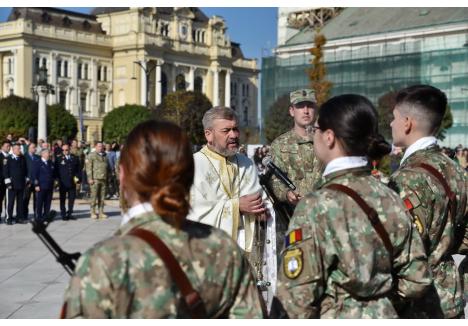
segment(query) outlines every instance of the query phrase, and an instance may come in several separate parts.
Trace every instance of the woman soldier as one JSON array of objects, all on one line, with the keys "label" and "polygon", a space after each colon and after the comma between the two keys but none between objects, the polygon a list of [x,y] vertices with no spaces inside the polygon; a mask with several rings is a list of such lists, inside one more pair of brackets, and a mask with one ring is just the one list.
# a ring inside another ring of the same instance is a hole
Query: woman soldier
[{"label": "woman soldier", "polygon": [[81,256],[66,292],[62,316],[68,318],[80,317],[91,318],[258,318],[262,317],[261,299],[255,284],[255,279],[241,250],[231,238],[223,232],[206,225],[186,220],[189,209],[189,192],[194,178],[194,163],[189,141],[180,128],[168,122],[147,121],[138,125],[130,132],[120,158],[120,189],[130,209],[125,209],[121,227],[114,236],[97,244]]},{"label": "woman soldier", "polygon": [[307,196],[299,203],[291,220],[286,238],[286,248],[283,252],[278,288],[278,297],[289,316],[295,318],[387,318],[398,317],[393,304],[401,298],[420,297],[432,281],[421,239],[414,227],[399,196],[371,175],[368,160],[377,159],[390,152],[391,147],[378,133],[378,120],[375,108],[365,97],[357,95],[343,95],[329,99],[320,109],[318,119],[313,128],[314,136],[314,148],[317,156],[326,166],[318,191]]}]

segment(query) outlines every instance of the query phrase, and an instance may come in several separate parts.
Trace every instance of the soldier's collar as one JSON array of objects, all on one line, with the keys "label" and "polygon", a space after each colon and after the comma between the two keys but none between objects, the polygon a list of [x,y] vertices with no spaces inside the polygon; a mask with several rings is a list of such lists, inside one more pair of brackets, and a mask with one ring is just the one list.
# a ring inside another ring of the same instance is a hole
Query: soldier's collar
[{"label": "soldier's collar", "polygon": [[436,138],[432,136],[427,136],[429,137],[423,137],[419,139],[408,147],[406,150],[400,163],[402,166],[404,162],[417,151],[421,150],[437,145],[437,140]]},{"label": "soldier's collar", "polygon": [[318,188],[322,188],[325,185],[338,178],[340,178],[346,175],[363,176],[370,175],[371,170],[370,167],[366,166],[361,166],[363,167],[358,167],[350,168],[331,173],[321,179],[317,186]]},{"label": "soldier's collar", "polygon": [[294,139],[298,145],[299,144],[312,143],[313,145],[313,139],[311,137],[305,138],[304,138],[296,133],[294,129],[294,127],[291,131],[292,134]]}]

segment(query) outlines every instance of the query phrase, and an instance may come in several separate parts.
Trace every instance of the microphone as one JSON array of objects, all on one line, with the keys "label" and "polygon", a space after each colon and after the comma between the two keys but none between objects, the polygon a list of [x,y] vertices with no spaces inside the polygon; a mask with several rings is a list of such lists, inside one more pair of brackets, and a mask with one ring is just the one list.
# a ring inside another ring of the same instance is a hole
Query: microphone
[{"label": "microphone", "polygon": [[262,164],[268,168],[272,173],[292,191],[296,190],[296,187],[283,171],[278,167],[274,164],[270,156],[267,156],[262,160]]}]

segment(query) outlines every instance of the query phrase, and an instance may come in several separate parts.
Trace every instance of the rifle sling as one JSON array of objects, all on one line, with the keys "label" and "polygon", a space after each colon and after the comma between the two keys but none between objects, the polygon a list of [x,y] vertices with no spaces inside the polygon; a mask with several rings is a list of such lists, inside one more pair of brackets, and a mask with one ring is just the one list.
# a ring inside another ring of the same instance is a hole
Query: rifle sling
[{"label": "rifle sling", "polygon": [[205,306],[198,292],[194,290],[189,280],[171,251],[161,239],[151,232],[141,228],[137,228],[130,231],[129,235],[135,236],[144,241],[149,245],[164,262],[174,282],[181,292],[190,312],[192,318],[207,318]]},{"label": "rifle sling", "polygon": [[361,196],[349,187],[339,184],[331,184],[324,187],[330,189],[344,193],[353,199],[361,208],[367,216],[371,224],[383,242],[384,245],[390,255],[390,261],[394,260],[393,259],[393,246],[387,232],[378,217],[377,212],[364,201]]},{"label": "rifle sling", "polygon": [[[438,243],[444,230],[449,218],[455,226],[456,221],[455,221],[457,206],[457,201],[455,193],[451,189],[444,176],[434,167],[428,164],[424,163],[420,163],[416,166],[422,168],[434,176],[440,183],[442,185],[449,200],[448,205],[448,212],[447,217],[443,219],[440,229],[439,233],[436,238]],[[453,249],[458,246],[457,242],[456,235],[454,241],[452,244],[451,249]]]}]

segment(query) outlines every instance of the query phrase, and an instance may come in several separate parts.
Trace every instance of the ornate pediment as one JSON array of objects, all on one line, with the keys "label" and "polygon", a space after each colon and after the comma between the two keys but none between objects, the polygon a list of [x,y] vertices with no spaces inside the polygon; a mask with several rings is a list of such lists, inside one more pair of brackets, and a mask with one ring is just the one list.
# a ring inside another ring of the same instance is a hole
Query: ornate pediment
[{"label": "ornate pediment", "polygon": [[193,20],[195,17],[194,13],[187,7],[174,7],[174,14],[179,17],[188,19]]}]

